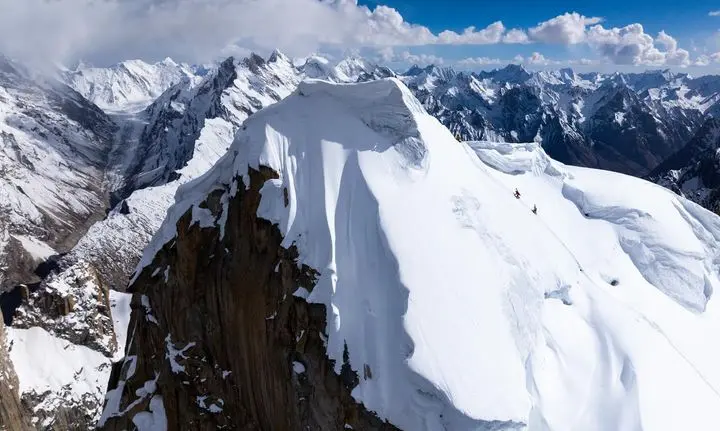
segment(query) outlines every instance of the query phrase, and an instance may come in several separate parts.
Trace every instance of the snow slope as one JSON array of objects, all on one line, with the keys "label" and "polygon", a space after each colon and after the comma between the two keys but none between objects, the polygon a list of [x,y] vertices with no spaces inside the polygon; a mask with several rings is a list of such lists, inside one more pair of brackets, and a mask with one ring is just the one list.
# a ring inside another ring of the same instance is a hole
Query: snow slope
[{"label": "snow slope", "polygon": [[[248,167],[269,166],[280,175],[264,184],[258,215],[279,224],[286,247],[296,243],[302,262],[320,271],[320,279],[307,300],[325,304],[328,311],[328,353],[340,369],[345,342],[353,369],[371,368],[373,377],[361,379],[352,396],[378,415],[405,430],[481,430],[492,429],[573,430],[639,430],[715,429],[720,426],[720,347],[708,341],[720,334],[720,311],[712,293],[719,285],[720,218],[656,185],[614,173],[565,166],[549,159],[537,144],[460,143],[430,115],[400,81],[392,79],[352,85],[304,81],[292,96],[256,114],[245,123],[230,150],[207,174],[181,187],[165,222],[146,251],[138,269],[148,265],[161,246],[174,238],[179,217],[219,187],[227,189],[225,201],[234,195],[236,174],[247,180]],[[519,201],[512,196],[515,187],[523,193]],[[529,210],[536,203],[538,215]]]}]

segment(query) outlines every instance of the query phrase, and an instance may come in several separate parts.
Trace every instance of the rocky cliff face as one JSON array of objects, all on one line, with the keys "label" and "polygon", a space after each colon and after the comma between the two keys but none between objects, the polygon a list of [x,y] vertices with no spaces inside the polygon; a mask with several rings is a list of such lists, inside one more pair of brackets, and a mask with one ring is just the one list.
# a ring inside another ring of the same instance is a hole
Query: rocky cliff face
[{"label": "rocky cliff face", "polygon": [[114,370],[100,429],[123,430],[140,423],[164,425],[169,429],[194,429],[333,430],[342,429],[391,430],[396,428],[379,420],[352,399],[350,393],[359,380],[371,378],[370,370],[353,370],[346,363],[340,376],[334,373],[334,363],[326,357],[326,311],[324,305],[310,304],[296,294],[300,291],[312,291],[317,273],[311,268],[298,264],[296,248],[281,247],[282,237],[276,225],[257,216],[261,188],[266,181],[278,176],[270,168],[251,171],[249,185],[237,179],[237,194],[230,200],[224,216],[221,198],[227,190],[217,190],[201,206],[216,220],[227,216],[227,225],[222,236],[220,229],[193,222],[193,210],[189,211],[178,221],[178,239],[165,245],[151,265],[145,268],[131,287],[133,294],[133,311],[130,324],[131,338],[126,360]]},{"label": "rocky cliff face", "polygon": [[720,155],[718,151],[720,147],[720,118],[709,118],[685,146],[662,163],[649,175],[649,179],[660,184],[716,213],[720,213]]},{"label": "rocky cliff face", "polygon": [[27,419],[28,415],[21,404],[18,395],[18,380],[12,362],[9,357],[7,351],[8,347],[6,343],[5,334],[5,327],[2,321],[2,312],[0,312],[0,395],[0,430],[15,431],[27,430],[31,429]]}]

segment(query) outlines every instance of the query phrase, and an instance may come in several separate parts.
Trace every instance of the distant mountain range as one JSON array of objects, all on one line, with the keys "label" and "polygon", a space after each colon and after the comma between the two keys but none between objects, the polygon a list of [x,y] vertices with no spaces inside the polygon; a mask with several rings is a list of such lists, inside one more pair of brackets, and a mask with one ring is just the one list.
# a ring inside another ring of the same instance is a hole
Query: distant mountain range
[{"label": "distant mountain range", "polygon": [[[531,72],[518,65],[487,72],[471,73],[432,65],[422,68],[415,66],[404,72],[394,71],[361,58],[347,58],[335,64],[322,57],[314,56],[288,65],[284,75],[277,77],[285,86],[303,77],[343,82],[365,81],[396,76],[408,86],[428,111],[464,140],[486,140],[512,142],[540,142],[551,157],[565,163],[613,170],[638,176],[646,175],[688,142],[700,128],[706,118],[720,113],[720,77],[708,76],[693,78],[686,74],[658,70],[641,73],[576,73],[571,69]],[[153,65],[132,60],[107,69],[97,69],[80,66],[76,71],[65,71],[62,76],[67,83],[88,98],[106,109],[127,109],[128,105],[139,107],[139,101],[148,104],[172,83],[197,81],[203,75],[217,73],[218,67],[211,70],[176,63],[169,59]],[[275,63],[280,53],[275,53],[266,60],[254,55],[247,60],[259,66]]]}]

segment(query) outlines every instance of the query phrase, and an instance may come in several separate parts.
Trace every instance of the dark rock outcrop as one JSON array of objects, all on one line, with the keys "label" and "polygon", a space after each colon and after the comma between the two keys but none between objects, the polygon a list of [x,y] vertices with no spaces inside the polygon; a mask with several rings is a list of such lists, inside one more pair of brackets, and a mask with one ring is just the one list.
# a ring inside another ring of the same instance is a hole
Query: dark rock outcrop
[{"label": "dark rock outcrop", "polygon": [[64,339],[76,345],[86,346],[103,354],[108,357],[112,357],[118,347],[116,341],[109,299],[109,291],[97,270],[89,264],[79,264],[57,274],[53,274],[33,289],[22,289],[23,301],[13,317],[12,326],[18,328],[40,327],[59,338]]},{"label": "dark rock outcrop", "polygon": [[720,118],[709,118],[690,141],[685,146],[662,163],[649,175],[648,179],[670,189],[676,193],[693,201],[716,213],[720,213],[720,155],[717,151],[720,147]]},{"label": "dark rock outcrop", "polygon": [[[239,178],[237,192],[227,205],[227,221],[223,237],[217,227],[204,228],[192,223],[192,211],[188,211],[177,223],[178,235],[160,250],[130,288],[134,292],[126,361],[114,370],[100,428],[107,430],[132,429],[133,420],[166,421],[168,429],[204,430],[225,429],[264,430],[337,430],[347,428],[370,430],[395,430],[355,402],[349,393],[360,377],[371,378],[371,373],[352,369],[345,363],[340,377],[334,372],[335,364],[326,355],[325,339],[326,311],[323,305],[311,304],[293,294],[301,287],[311,290],[318,274],[310,267],[297,265],[297,250],[281,248],[282,237],[276,225],[257,217],[261,188],[266,180],[278,177],[271,169],[251,170],[248,190]],[[222,200],[229,196],[228,190],[215,190],[203,204],[218,220],[223,210]]]}]

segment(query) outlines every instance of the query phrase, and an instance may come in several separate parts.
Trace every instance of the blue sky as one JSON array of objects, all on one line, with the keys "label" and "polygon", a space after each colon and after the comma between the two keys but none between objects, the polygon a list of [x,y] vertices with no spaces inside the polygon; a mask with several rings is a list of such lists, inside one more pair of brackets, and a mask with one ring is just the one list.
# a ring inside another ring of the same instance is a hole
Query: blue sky
[{"label": "blue sky", "polygon": [[434,63],[466,69],[485,69],[501,67],[510,62],[522,64],[529,68],[555,68],[571,66],[577,69],[608,71],[668,68],[688,71],[695,74],[720,73],[720,4],[706,0],[675,1],[665,0],[610,0],[587,2],[556,0],[486,1],[482,0],[224,0],[0,0],[0,52],[20,59],[70,64],[79,60],[102,66],[130,59],[157,61],[170,57],[178,61],[197,63],[216,61],[231,55],[244,56],[254,51],[264,55],[277,48],[294,58],[320,53],[336,58],[353,53],[396,67]]},{"label": "blue sky", "polygon": [[[588,17],[600,17],[604,27],[622,27],[636,23],[642,24],[645,32],[654,36],[662,30],[676,39],[680,48],[688,50],[691,58],[720,52],[720,16],[710,16],[710,12],[720,10],[720,3],[712,0],[695,0],[684,2],[668,0],[640,0],[636,1],[618,0],[590,1],[548,0],[543,1],[523,0],[508,1],[454,0],[450,2],[427,0],[360,0],[359,4],[372,9],[380,5],[388,6],[397,10],[406,21],[425,26],[437,34],[445,29],[459,32],[470,26],[481,28],[500,20],[506,27],[527,29],[551,18],[570,12],[575,12]],[[419,47],[408,50],[414,53],[432,54],[450,62],[469,57],[484,57],[509,60],[518,55],[526,57],[537,51],[547,58],[558,61],[585,58],[603,60],[589,45],[540,44],[519,45],[494,44],[486,45],[433,46]],[[615,69],[628,69],[630,65],[620,65],[610,62],[601,68]],[[709,63],[708,68],[715,70],[720,69]],[[698,68],[690,64],[682,68]],[[646,65],[633,65],[640,68]]]}]

